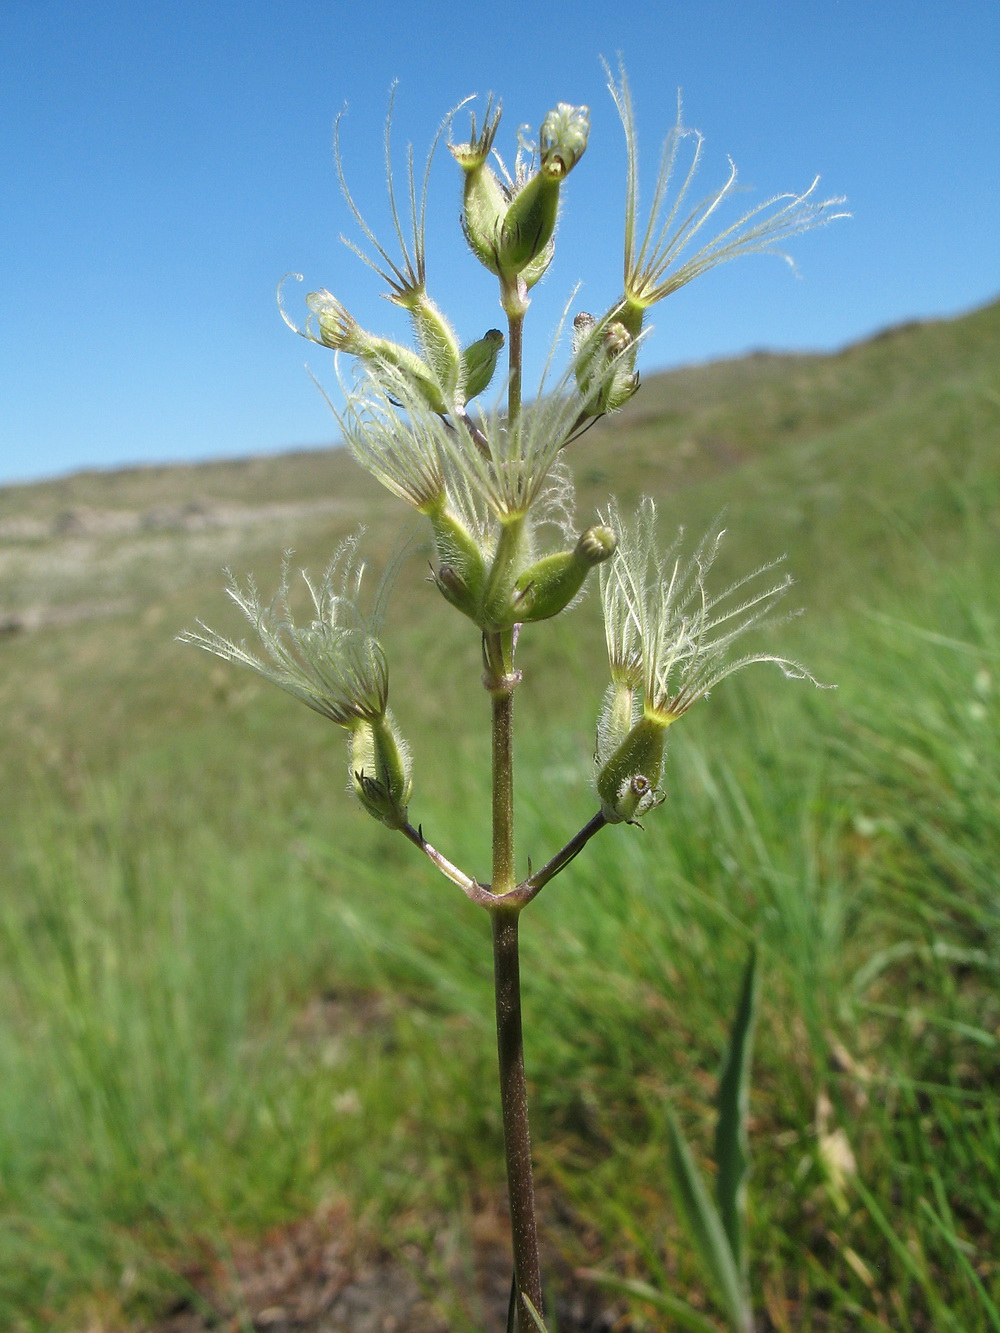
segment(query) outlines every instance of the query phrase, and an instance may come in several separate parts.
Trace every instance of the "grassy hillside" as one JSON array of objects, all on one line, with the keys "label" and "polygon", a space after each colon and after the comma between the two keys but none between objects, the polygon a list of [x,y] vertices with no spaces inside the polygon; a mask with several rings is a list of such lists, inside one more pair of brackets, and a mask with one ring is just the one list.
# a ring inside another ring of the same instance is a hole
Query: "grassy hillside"
[{"label": "grassy hillside", "polygon": [[[533,907],[524,924],[528,1061],[548,1247],[566,1331],[605,1327],[593,1312],[614,1302],[570,1274],[593,1263],[700,1297],[704,1279],[672,1209],[663,1119],[667,1100],[707,1156],[715,1072],[748,941],[759,942],[766,976],[752,1100],[751,1269],[761,1328],[780,1330],[998,1330],[1000,923],[995,886],[1000,839],[1000,612],[994,576],[1000,543],[1000,304],[956,320],[905,326],[832,356],[762,355],[650,377],[631,407],[574,446],[579,510],[587,515],[608,496],[655,495],[667,523],[698,532],[723,508],[729,531],[720,578],[786,551],[808,614],[769,633],[768,646],[803,660],[837,691],[817,691],[761,669],[724,685],[675,729],[664,806],[637,829],[607,829]],[[283,548],[319,569],[337,538],[364,520],[375,556],[388,557],[402,509],[336,450],[190,467],[137,469],[0,489],[0,1006],[0,1325],[17,1331],[145,1328],[214,1308],[252,1324],[287,1299],[232,1274],[263,1271],[306,1217],[336,1217],[354,1256],[377,1255],[426,1299],[406,1328],[490,1329],[489,1271],[503,1229],[486,920],[348,801],[342,736],[290,699],[172,639],[197,617],[230,627],[219,570],[228,563],[273,586]],[[419,542],[400,574],[388,630],[395,711],[415,751],[414,816],[452,859],[485,874],[488,746],[476,638],[433,591]],[[604,678],[602,633],[594,600],[524,636],[519,711],[520,857],[542,861],[594,812],[589,753]],[[618,1328],[669,1328],[637,1303]]]}]

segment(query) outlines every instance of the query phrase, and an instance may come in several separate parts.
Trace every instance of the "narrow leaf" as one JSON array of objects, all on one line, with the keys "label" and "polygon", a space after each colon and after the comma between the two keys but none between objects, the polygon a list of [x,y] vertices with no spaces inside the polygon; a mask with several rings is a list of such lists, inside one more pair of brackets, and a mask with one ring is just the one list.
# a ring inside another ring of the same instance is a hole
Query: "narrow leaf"
[{"label": "narrow leaf", "polygon": [[689,1333],[720,1333],[719,1325],[678,1297],[639,1281],[620,1277],[595,1270],[582,1270],[581,1275],[611,1289],[644,1301],[656,1309],[673,1316],[675,1324]]},{"label": "narrow leaf", "polygon": [[534,1323],[537,1333],[549,1333],[540,1315],[529,1298],[525,1293],[521,1293],[521,1298],[531,1317]]},{"label": "narrow leaf", "polygon": [[516,1320],[516,1303],[517,1293],[516,1270],[512,1275],[508,1309],[506,1333],[517,1333]]},{"label": "narrow leaf", "polygon": [[937,1214],[926,1199],[920,1198],[920,1205],[945,1240],[954,1251],[958,1263],[975,1289],[981,1305],[995,1333],[1000,1333],[1000,1311],[987,1292],[981,1280],[963,1250],[962,1244],[954,1230]]},{"label": "narrow leaf", "polygon": [[717,1298],[726,1311],[732,1328],[740,1333],[748,1333],[752,1328],[752,1316],[741,1275],[737,1267],[720,1214],[712,1200],[672,1111],[669,1107],[667,1113],[668,1144],[677,1200],[692,1238],[714,1282]]},{"label": "narrow leaf", "polygon": [[936,1328],[948,1327],[957,1331],[960,1327],[956,1315],[946,1306],[929,1273],[922,1247],[918,1250],[919,1258],[897,1234],[888,1218],[876,1200],[859,1179],[855,1179],[853,1183],[868,1212],[902,1266],[909,1275],[922,1289],[926,1297]]},{"label": "narrow leaf", "polygon": [[715,1154],[717,1169],[716,1191],[720,1215],[736,1265],[745,1285],[748,1262],[744,1238],[745,1218],[746,1180],[749,1168],[748,1133],[750,1073],[757,994],[757,949],[751,947],[743,978],[740,997],[731,1029],[728,1048],[721,1073],[717,1097],[718,1117],[715,1138]]}]

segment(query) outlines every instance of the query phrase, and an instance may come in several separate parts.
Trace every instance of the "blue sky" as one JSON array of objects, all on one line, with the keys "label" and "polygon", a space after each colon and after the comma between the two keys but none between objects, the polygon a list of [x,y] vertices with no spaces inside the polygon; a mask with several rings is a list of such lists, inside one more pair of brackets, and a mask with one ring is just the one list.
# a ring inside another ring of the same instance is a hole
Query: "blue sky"
[{"label": "blue sky", "polygon": [[[732,155],[751,202],[822,179],[824,193],[847,195],[853,217],[792,241],[798,277],[773,257],[755,256],[714,270],[657,307],[645,369],[740,353],[751,348],[830,349],[903,319],[959,313],[1000,292],[1000,12],[992,1],[823,0],[573,3],[462,3],[436,19],[419,3],[230,0],[8,0],[0,9],[0,263],[0,484],[89,467],[225,456],[321,444],[335,438],[335,423],[303,367],[332,382],[331,354],[295,338],[279,320],[273,294],[280,275],[295,269],[307,277],[289,296],[328,286],[372,331],[405,338],[401,314],[380,298],[382,286],[337,239],[357,235],[338,190],[330,146],[333,118],[347,104],[342,133],[346,168],[359,202],[380,235],[386,233],[380,140],[390,84],[399,78],[394,135],[400,150],[412,139],[421,157],[443,113],[470,93],[499,93],[506,112],[498,143],[510,150],[518,123],[534,127],[558,100],[590,105],[593,129],[588,152],[568,182],[557,256],[529,314],[528,351],[537,363],[573,284],[583,281],[576,305],[600,311],[617,295],[621,265],[622,136],[598,60],[622,52],[633,85],[647,182],[682,88],[686,122],[706,134],[703,189],[722,182]],[[467,341],[501,322],[493,281],[468,253],[458,231],[459,171],[445,151],[435,160],[428,244],[429,288]]]}]

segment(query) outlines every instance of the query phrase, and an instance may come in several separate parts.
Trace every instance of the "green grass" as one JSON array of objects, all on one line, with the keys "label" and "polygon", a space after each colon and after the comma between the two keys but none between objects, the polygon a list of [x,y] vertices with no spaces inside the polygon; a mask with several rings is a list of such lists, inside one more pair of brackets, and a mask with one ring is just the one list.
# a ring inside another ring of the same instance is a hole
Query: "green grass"
[{"label": "green grass", "polygon": [[[590,433],[576,458],[583,511],[613,486],[624,499],[647,489],[694,532],[725,506],[734,570],[787,549],[808,614],[769,635],[838,689],[819,692],[763,669],[726,683],[672,732],[664,805],[639,830],[606,829],[532,907],[523,928],[528,1075],[549,1246],[699,1299],[702,1275],[670,1207],[664,1107],[669,1099],[702,1159],[710,1153],[711,1091],[749,940],[759,942],[763,973],[752,1099],[751,1268],[756,1308],[775,1330],[986,1330],[999,1328],[1000,1110],[1000,607],[995,590],[1000,490],[1000,306],[952,322],[907,328],[831,357],[759,357],[652,379],[629,414]],[[43,527],[2,549],[5,610],[92,608],[0,639],[0,857],[0,1325],[19,1332],[142,1325],[180,1291],[196,1257],[339,1198],[391,1247],[414,1241],[431,1258],[442,1217],[460,1234],[479,1199],[502,1188],[487,921],[405,844],[350,805],[342,736],[284,696],[171,641],[197,615],[223,623],[219,568],[228,559],[269,586],[285,543],[313,568],[363,510],[376,551],[388,551],[398,510],[336,457],[316,454],[250,464],[89,476],[0,492],[0,518],[27,513]],[[414,816],[449,857],[485,875],[488,740],[475,637],[435,596],[418,551],[403,572],[389,633],[395,711],[415,750]],[[540,863],[594,812],[588,759],[604,671],[593,598],[560,622],[525,632],[519,700],[519,858]],[[204,533],[139,527],[67,538],[44,527],[68,507],[143,513],[205,495],[218,505],[259,505],[261,493],[294,509]],[[337,512],[293,512],[325,487],[345,503]],[[457,1302],[453,1328],[482,1329],[474,1305]],[[664,1327],[651,1314],[636,1303],[633,1328]]]}]

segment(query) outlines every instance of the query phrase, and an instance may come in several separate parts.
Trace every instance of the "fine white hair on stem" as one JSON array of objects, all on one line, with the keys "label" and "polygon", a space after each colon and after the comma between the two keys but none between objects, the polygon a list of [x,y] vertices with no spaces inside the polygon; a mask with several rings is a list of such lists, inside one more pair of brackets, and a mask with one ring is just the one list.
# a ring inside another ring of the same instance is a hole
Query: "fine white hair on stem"
[{"label": "fine white hair on stem", "polygon": [[388,666],[378,637],[391,580],[391,569],[375,593],[373,609],[367,616],[360,610],[359,601],[364,565],[356,556],[360,532],[340,542],[320,583],[301,572],[312,602],[312,619],[297,625],[291,607],[289,575],[290,552],[284,555],[279,590],[269,603],[262,602],[252,575],[242,588],[229,570],[226,591],[257,633],[263,652],[263,658],[248,649],[245,642],[230,640],[199,621],[199,630],[182,632],[178,639],[202,648],[224,659],[250,668],[339,725],[352,729],[364,722],[374,722],[385,715],[388,698]]},{"label": "fine white hair on stem", "polygon": [[[821,200],[815,197],[819,176],[804,192],[779,194],[751,208],[709,240],[698,244],[703,229],[737,187],[737,170],[731,159],[728,177],[721,187],[694,203],[687,199],[703,153],[703,135],[683,125],[679,98],[677,120],[664,142],[646,224],[640,238],[638,149],[631,90],[621,62],[617,82],[608,64],[604,62],[609,88],[625,132],[627,156],[624,262],[624,301],[641,308],[649,307],[710,268],[748,253],[775,253],[792,265],[792,259],[779,248],[786,239],[848,214],[831,211],[845,201],[840,197]],[[681,253],[697,243],[697,247],[683,263],[676,263]],[[685,165],[683,150],[686,144],[691,149]]]},{"label": "fine white hair on stem", "polygon": [[760,566],[715,595],[708,591],[707,582],[725,531],[714,525],[689,557],[682,556],[682,531],[662,553],[656,548],[656,505],[647,497],[633,518],[625,518],[613,500],[602,518],[619,536],[618,551],[599,571],[612,679],[642,687],[644,711],[665,721],[675,720],[725,678],[753,663],[775,663],[787,677],[819,683],[801,663],[770,653],[750,653],[732,659],[729,649],[746,631],[776,621],[772,613],[793,583],[789,574],[771,579],[784,557]]}]

